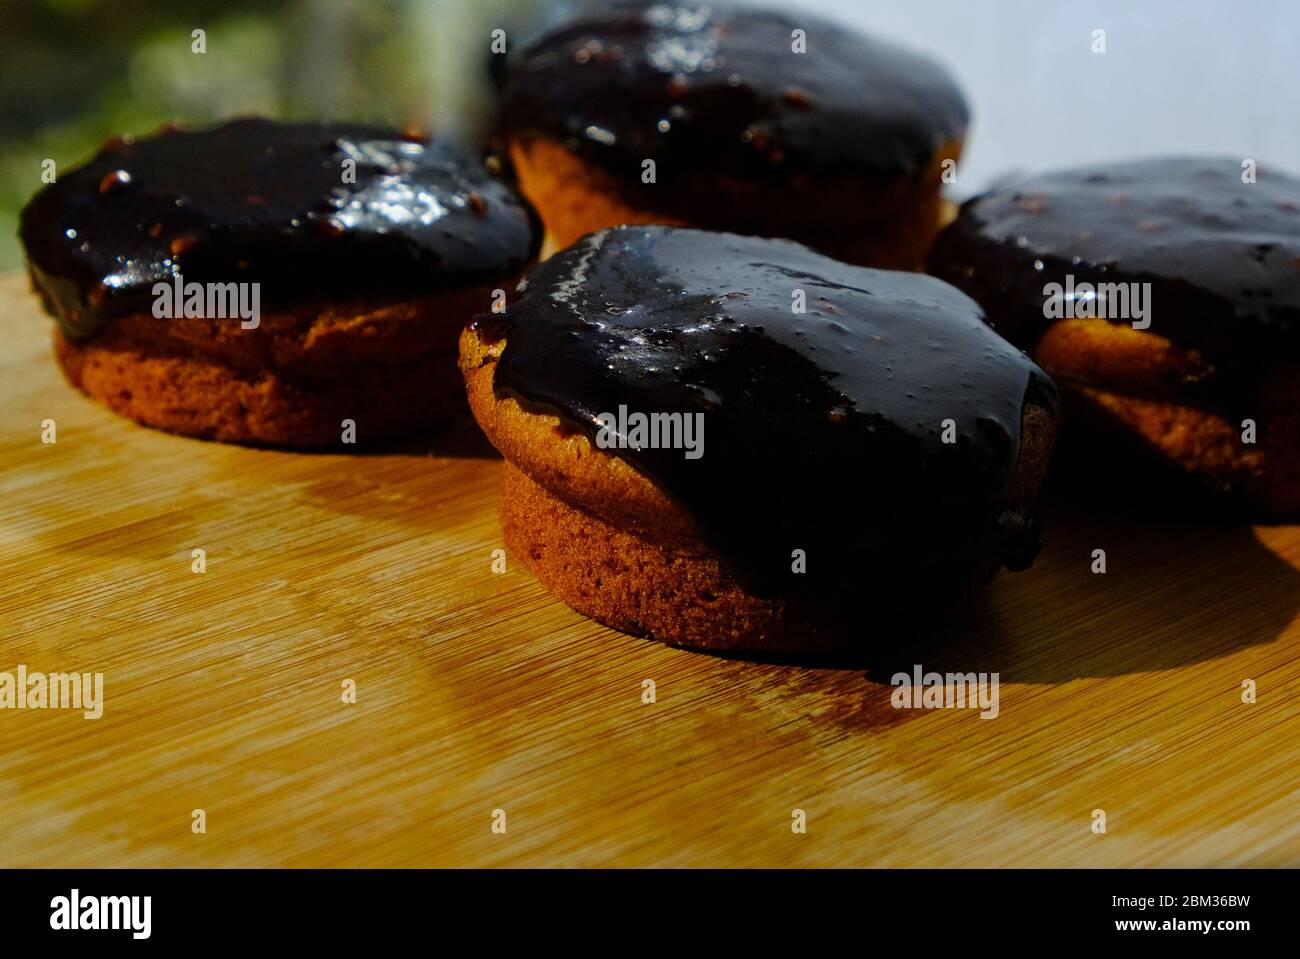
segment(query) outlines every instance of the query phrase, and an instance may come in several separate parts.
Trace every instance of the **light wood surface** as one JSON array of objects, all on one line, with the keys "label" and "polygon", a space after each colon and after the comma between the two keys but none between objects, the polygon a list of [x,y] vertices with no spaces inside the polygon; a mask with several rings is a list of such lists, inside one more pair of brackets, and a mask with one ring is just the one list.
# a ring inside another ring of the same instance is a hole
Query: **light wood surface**
[{"label": "light wood surface", "polygon": [[[808,667],[713,658],[627,637],[589,622],[546,594],[515,556],[495,575],[497,459],[472,430],[373,455],[298,454],[231,447],[164,435],[115,417],[64,384],[49,352],[50,326],[18,275],[0,282],[0,670],[104,672],[104,717],[57,710],[0,710],[0,866],[833,865],[1300,865],[1300,528],[1204,529],[1058,515],[1045,554],[1029,573],[999,577],[963,635],[916,658],[906,652],[873,667]],[[889,674],[916,661],[928,669],[998,671],[1001,715],[984,721],[972,710],[893,710]],[[874,634],[864,583],[863,636],[885,648],[897,637]],[[1107,549],[1108,573],[1090,572],[1092,549]],[[191,572],[191,549],[207,550],[206,573]],[[57,421],[57,443],[40,442],[42,420]],[[207,834],[191,832],[193,809],[206,810]],[[356,680],[358,703],[341,702],[342,681]],[[657,703],[642,704],[642,680],[656,681]],[[806,810],[807,833],[791,832],[794,808]],[[1106,834],[1092,833],[1092,810],[1106,810]],[[507,832],[492,833],[492,810],[505,809]],[[1245,679],[1256,681],[1258,702],[1241,702]]]}]

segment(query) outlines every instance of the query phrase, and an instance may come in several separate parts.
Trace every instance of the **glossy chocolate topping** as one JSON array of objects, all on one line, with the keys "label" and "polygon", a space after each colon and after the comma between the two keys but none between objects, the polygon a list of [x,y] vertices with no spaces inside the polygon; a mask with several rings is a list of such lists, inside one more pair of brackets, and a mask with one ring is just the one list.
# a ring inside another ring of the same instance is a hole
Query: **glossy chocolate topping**
[{"label": "glossy chocolate topping", "polygon": [[[608,449],[658,484],[688,511],[704,537],[743,584],[761,594],[830,593],[849,582],[906,580],[915,589],[943,588],[927,575],[991,554],[1016,567],[1027,565],[1037,548],[1037,524],[1007,503],[1007,485],[1020,449],[1022,415],[1027,397],[1055,410],[1055,388],[1034,363],[991,331],[974,301],[933,277],[849,266],[791,242],[663,227],[623,227],[592,234],[535,269],[506,314],[479,316],[474,326],[487,342],[506,342],[493,374],[496,393],[549,413],[599,443],[601,413],[703,414],[703,454],[692,460],[679,448]],[[806,551],[807,574],[792,574],[792,550]],[[951,420],[953,443],[944,443],[945,420]],[[807,310],[794,312],[800,290]]]},{"label": "glossy chocolate topping", "polygon": [[[925,170],[943,143],[962,137],[969,118],[965,101],[946,71],[928,59],[808,14],[793,15],[714,4],[637,2],[587,14],[539,38],[511,59],[504,92],[502,128],[507,135],[541,134],[558,140],[631,183],[640,184],[644,159],[655,159],[657,185],[679,181],[700,168],[713,175],[781,183],[800,175],[842,174],[887,182]],[[807,52],[792,51],[794,30],[804,30]]]},{"label": "glossy chocolate topping", "polygon": [[[1257,182],[1243,184],[1241,161],[1230,158],[1169,158],[1098,166],[1035,176],[991,191],[965,203],[957,220],[943,233],[930,258],[930,271],[967,291],[984,306],[998,331],[1029,350],[1054,320],[1044,316],[1045,286],[1073,276],[1073,284],[1150,283],[1149,332],[1203,352],[1215,366],[1209,377],[1181,387],[1209,394],[1229,389],[1232,380],[1256,378],[1263,364],[1295,362],[1300,355],[1300,180],[1265,168],[1258,169]],[[1106,317],[1115,323],[1130,324],[1134,317]]]},{"label": "glossy chocolate topping", "polygon": [[540,241],[535,216],[522,199],[450,143],[411,140],[396,131],[354,124],[288,123],[250,118],[199,131],[166,129],[144,140],[110,140],[89,163],[63,173],[33,198],[22,212],[20,233],[34,279],[70,337],[89,336],[112,316],[149,309],[153,285],[181,273],[186,282],[261,282],[263,302],[287,301],[301,295],[368,295],[430,290],[491,282],[517,274],[535,254]]}]

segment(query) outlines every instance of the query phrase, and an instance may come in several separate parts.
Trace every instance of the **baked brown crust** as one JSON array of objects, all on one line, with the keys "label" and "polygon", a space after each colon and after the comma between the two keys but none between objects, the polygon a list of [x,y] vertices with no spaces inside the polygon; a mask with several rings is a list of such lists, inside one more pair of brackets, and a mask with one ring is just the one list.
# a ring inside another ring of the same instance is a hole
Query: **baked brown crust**
[{"label": "baked brown crust", "polygon": [[464,411],[463,389],[456,371],[455,336],[469,317],[491,302],[492,289],[481,287],[406,298],[374,298],[303,304],[262,311],[258,328],[243,330],[238,321],[195,318],[161,319],[145,313],[119,317],[100,333],[84,341],[72,341],[55,329],[55,354],[70,383],[121,415],[156,429],[228,442],[303,447],[339,445],[345,418],[355,421],[357,443],[385,440],[445,422]]},{"label": "baked brown crust", "polygon": [[[518,187],[538,211],[545,227],[541,257],[545,259],[588,233],[611,226],[651,224],[693,226],[795,239],[842,261],[885,268],[920,271],[942,223],[951,218],[953,209],[940,199],[944,161],[959,159],[964,141],[945,143],[937,152],[931,165],[918,176],[883,185],[832,177],[777,196],[761,196],[745,183],[726,181],[697,183],[687,192],[721,213],[684,215],[646,205],[644,193],[632,193],[612,173],[583,159],[552,138],[535,135],[508,141],[508,152],[518,175]],[[856,211],[847,221],[844,211]]]},{"label": "baked brown crust", "polygon": [[624,461],[594,447],[586,436],[565,429],[558,417],[525,411],[514,399],[497,399],[493,384],[495,361],[504,348],[504,342],[486,344],[474,329],[465,329],[460,335],[460,361],[471,411],[491,442],[504,457],[557,496],[620,526],[656,530],[663,540],[685,546],[696,541],[695,529],[675,503],[651,481]]},{"label": "baked brown crust", "polygon": [[1034,359],[1058,382],[1066,400],[1092,427],[1129,432],[1152,455],[1199,479],[1210,489],[1231,489],[1256,519],[1293,519],[1300,516],[1300,368],[1274,370],[1254,385],[1253,395],[1235,404],[1256,422],[1256,443],[1242,442],[1243,424],[1189,399],[1188,387],[1214,371],[1199,351],[1179,348],[1162,336],[1099,319],[1058,320],[1047,330],[1035,348]]},{"label": "baked brown crust", "polygon": [[619,527],[550,493],[507,460],[503,465],[501,487],[501,525],[506,546],[514,555],[522,556],[532,572],[554,594],[577,611],[619,631],[714,652],[752,651],[793,652],[829,649],[835,645],[831,634],[799,621],[781,600],[762,600],[747,593],[722,571],[715,556],[687,545],[672,547],[630,526]]},{"label": "baked brown crust", "polygon": [[[508,461],[503,465],[501,519],[507,546],[522,557],[538,579],[569,606],[616,629],[674,644],[716,652],[808,653],[846,646],[845,628],[826,611],[753,595],[740,587],[697,533],[690,517],[652,482],[618,457],[594,447],[586,436],[565,429],[557,416],[526,410],[513,398],[497,398],[493,385],[495,362],[505,342],[485,343],[473,328],[461,333],[461,362],[471,409],[485,434]],[[1055,431],[1056,411],[1028,403],[1023,418],[1021,451],[1008,491],[1012,506],[1032,500],[1046,470]],[[990,579],[997,569],[992,566],[977,573],[975,580]]]}]

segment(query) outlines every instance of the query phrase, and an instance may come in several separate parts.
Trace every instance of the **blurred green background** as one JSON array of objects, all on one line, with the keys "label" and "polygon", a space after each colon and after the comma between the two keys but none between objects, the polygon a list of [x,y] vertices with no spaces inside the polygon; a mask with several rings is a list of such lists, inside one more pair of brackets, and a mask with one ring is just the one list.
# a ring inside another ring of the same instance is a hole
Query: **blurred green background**
[{"label": "blurred green background", "polygon": [[[513,38],[532,21],[541,4],[528,0],[205,0],[3,0],[0,4],[0,264],[0,270],[19,267],[23,258],[16,237],[18,211],[40,186],[41,160],[52,157],[59,172],[88,158],[106,137],[126,132],[142,134],[172,119],[195,125],[238,114],[256,113],[285,118],[332,118],[370,120],[447,132],[473,142],[481,132],[489,90],[490,31],[499,25]],[[206,53],[192,52],[192,30],[205,30]]]}]

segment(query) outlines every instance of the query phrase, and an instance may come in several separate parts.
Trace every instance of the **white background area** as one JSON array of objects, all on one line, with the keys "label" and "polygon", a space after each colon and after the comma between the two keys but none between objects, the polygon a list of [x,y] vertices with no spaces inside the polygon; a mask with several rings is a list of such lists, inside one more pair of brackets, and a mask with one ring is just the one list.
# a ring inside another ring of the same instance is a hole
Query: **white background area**
[{"label": "white background area", "polygon": [[[1007,172],[1029,172],[1106,160],[1189,153],[1226,155],[1300,173],[1300,0],[918,0],[795,0],[777,9],[807,9],[932,55],[952,71],[968,98],[974,116],[953,195],[966,197]],[[1106,54],[1091,53],[1092,30],[1106,30]]]}]

